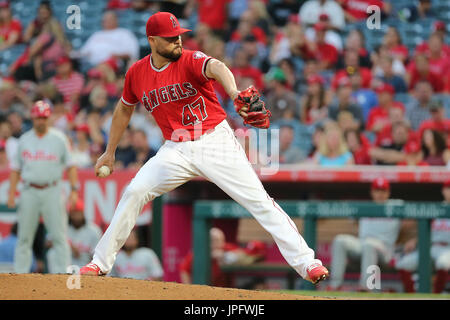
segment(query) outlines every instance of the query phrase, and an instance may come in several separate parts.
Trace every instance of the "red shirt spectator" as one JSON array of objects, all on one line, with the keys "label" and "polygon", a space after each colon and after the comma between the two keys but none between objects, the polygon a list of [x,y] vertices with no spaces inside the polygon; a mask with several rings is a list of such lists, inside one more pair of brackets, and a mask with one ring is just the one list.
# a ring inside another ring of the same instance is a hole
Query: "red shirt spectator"
[{"label": "red shirt spectator", "polygon": [[307,42],[299,49],[301,49],[306,59],[316,59],[319,63],[321,69],[328,69],[334,66],[338,59],[338,50],[334,46],[329,44],[325,42],[325,33],[327,28],[325,23],[319,21],[314,27],[316,34],[316,43]]},{"label": "red shirt spectator", "polygon": [[259,69],[250,65],[248,55],[245,51],[240,49],[236,51],[234,58],[234,66],[230,70],[234,75],[238,84],[240,78],[251,78],[255,86],[258,90],[264,90],[265,84],[264,86],[264,82],[263,73]]},{"label": "red shirt spectator", "polygon": [[[339,70],[336,72],[333,78],[331,83],[331,87],[336,90],[341,82],[344,81],[350,80],[349,76],[349,72],[350,72],[354,71],[353,67],[347,67],[349,68]],[[360,67],[356,69],[359,73],[361,78],[361,87],[364,88],[370,88],[370,84],[372,79],[372,75],[371,70],[365,67]]]},{"label": "red shirt spectator", "polygon": [[435,73],[431,71],[429,59],[423,54],[421,54],[416,56],[414,60],[408,66],[409,90],[413,90],[416,84],[419,80],[423,80],[428,81],[432,86],[435,93],[444,91],[444,81],[442,75]]},{"label": "red shirt spectator", "polygon": [[13,19],[11,11],[8,2],[1,2],[0,5],[0,50],[3,50],[21,41],[22,27],[20,20]]},{"label": "red shirt spectator", "polygon": [[390,123],[389,112],[391,108],[399,108],[404,112],[405,108],[403,104],[399,102],[393,100],[393,96],[395,92],[393,87],[388,84],[384,84],[375,89],[378,95],[379,105],[371,109],[368,115],[366,126],[366,130],[378,132],[381,132],[382,129]]},{"label": "red shirt spectator", "polygon": [[227,19],[227,5],[230,0],[198,0],[198,18],[199,22],[208,25],[211,29],[216,30],[223,30],[225,26]]}]

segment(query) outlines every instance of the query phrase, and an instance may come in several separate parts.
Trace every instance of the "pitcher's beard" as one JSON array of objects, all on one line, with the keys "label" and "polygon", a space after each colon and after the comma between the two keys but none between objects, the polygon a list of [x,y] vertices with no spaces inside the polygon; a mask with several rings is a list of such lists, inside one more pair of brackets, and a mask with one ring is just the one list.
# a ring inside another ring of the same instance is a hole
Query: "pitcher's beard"
[{"label": "pitcher's beard", "polygon": [[159,52],[158,50],[158,54],[167,59],[173,62],[177,61],[180,58],[182,54],[182,50],[180,50],[180,53],[175,53],[174,51],[168,52]]}]

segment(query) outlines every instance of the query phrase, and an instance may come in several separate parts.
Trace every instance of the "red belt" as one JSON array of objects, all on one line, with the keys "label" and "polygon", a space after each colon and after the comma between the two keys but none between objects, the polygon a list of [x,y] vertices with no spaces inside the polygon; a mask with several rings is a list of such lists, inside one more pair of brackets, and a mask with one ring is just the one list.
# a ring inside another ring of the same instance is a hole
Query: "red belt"
[{"label": "red belt", "polygon": [[57,184],[57,181],[55,181],[49,184],[40,185],[32,183],[28,183],[29,186],[35,188],[40,189],[44,189],[49,187],[54,186]]}]

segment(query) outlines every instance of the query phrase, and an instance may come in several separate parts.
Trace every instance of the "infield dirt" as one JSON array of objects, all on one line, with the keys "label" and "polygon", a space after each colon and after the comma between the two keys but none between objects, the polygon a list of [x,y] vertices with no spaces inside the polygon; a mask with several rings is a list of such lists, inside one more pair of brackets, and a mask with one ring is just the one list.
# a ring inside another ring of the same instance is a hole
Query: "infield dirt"
[{"label": "infield dirt", "polygon": [[0,300],[317,300],[328,299],[323,297],[307,296],[274,292],[247,290],[196,285],[189,285],[174,283],[103,277],[84,276],[80,277],[80,289],[69,289],[67,285],[68,281],[71,287],[77,284],[67,275],[33,274],[0,274]]}]

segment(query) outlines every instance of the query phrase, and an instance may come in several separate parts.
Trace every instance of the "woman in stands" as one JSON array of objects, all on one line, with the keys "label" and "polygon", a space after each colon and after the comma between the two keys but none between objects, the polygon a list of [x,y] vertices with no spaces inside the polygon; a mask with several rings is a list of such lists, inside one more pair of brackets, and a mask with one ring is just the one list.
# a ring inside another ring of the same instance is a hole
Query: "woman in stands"
[{"label": "woman in stands", "polygon": [[439,131],[427,129],[423,132],[422,139],[422,147],[424,155],[423,160],[432,166],[445,166],[449,162],[450,158],[450,151],[447,147],[445,139]]},{"label": "woman in stands", "polygon": [[63,28],[57,19],[53,16],[51,7],[49,1],[42,1],[38,8],[37,17],[28,25],[23,37],[23,41],[29,45],[22,56],[14,63],[10,70],[16,80],[29,80],[33,81],[42,80],[46,80],[55,74],[56,66],[55,62],[59,57],[70,54],[71,46],[65,36]]},{"label": "woman in stands", "polygon": [[319,165],[325,167],[341,167],[354,164],[354,159],[352,154],[349,150],[345,142],[343,134],[339,126],[333,121],[328,121],[324,126],[324,134],[319,142],[318,151],[315,156],[314,162]]},{"label": "woman in stands", "polygon": [[324,86],[324,80],[321,76],[317,75],[310,75],[307,80],[307,88],[306,95],[302,97],[301,102],[301,108],[300,121],[303,123],[308,125],[317,123],[327,118],[328,114],[328,106],[331,101],[331,97],[329,93]]}]

